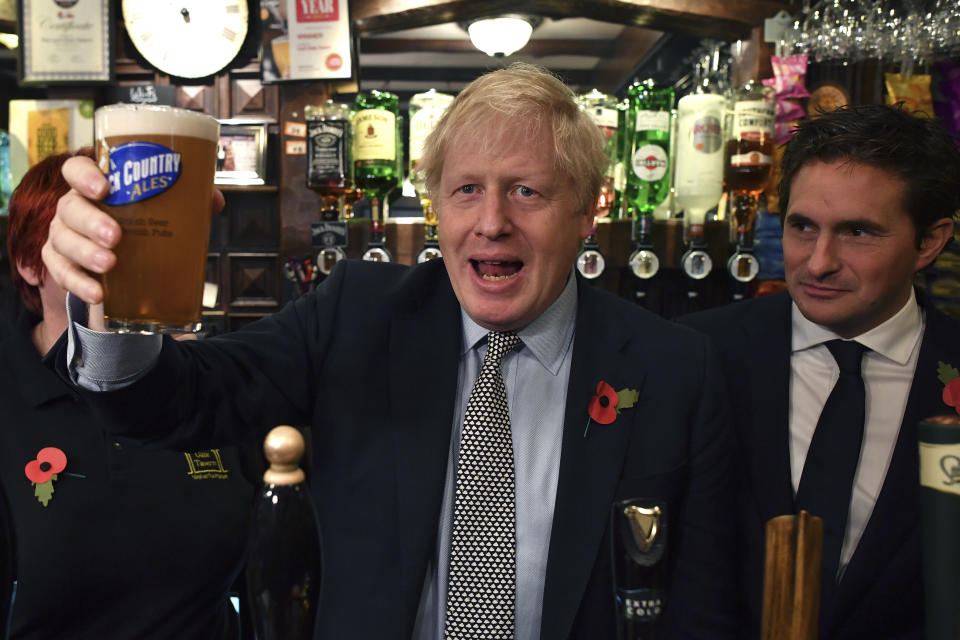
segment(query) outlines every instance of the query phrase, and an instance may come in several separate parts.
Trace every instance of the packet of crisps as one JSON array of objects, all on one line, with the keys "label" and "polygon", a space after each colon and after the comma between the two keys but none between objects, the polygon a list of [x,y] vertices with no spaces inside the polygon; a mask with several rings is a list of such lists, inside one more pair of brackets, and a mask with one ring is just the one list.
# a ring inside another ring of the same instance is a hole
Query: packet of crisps
[{"label": "packet of crisps", "polygon": [[771,56],[771,64],[775,78],[763,79],[762,83],[773,88],[778,98],[802,98],[810,95],[805,86],[805,80],[807,69],[807,54],[782,57]]},{"label": "packet of crisps", "polygon": [[927,74],[913,74],[908,76],[901,73],[885,73],[885,82],[887,90],[886,99],[887,104],[894,105],[903,101],[905,110],[919,116],[934,117],[934,112],[931,91],[931,76]]}]

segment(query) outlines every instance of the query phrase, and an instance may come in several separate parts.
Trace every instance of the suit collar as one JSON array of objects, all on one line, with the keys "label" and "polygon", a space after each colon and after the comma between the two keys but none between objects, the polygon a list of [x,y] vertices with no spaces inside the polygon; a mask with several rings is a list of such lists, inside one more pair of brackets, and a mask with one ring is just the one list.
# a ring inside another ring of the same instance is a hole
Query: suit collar
[{"label": "suit collar", "polygon": [[[747,372],[750,388],[758,391],[749,394],[753,400],[749,405],[750,417],[738,427],[741,446],[753,452],[745,458],[750,460],[749,476],[764,522],[777,515],[793,512],[793,490],[790,476],[789,431],[789,396],[791,333],[790,313],[792,300],[785,291],[759,303],[757,316],[744,325],[750,352],[742,354],[738,360]],[[770,385],[771,380],[783,382]]]},{"label": "suit collar", "polygon": [[586,438],[584,434],[588,416],[587,407],[599,381],[604,380],[615,389],[630,388],[641,391],[644,380],[644,361],[626,357],[625,352],[633,333],[643,327],[629,327],[600,311],[610,307],[602,303],[602,294],[578,276],[578,307],[571,370],[568,386],[560,465],[543,600],[541,638],[559,638],[568,636],[598,554],[603,552],[600,547],[624,461],[633,422],[631,417],[642,408],[636,407],[623,413],[610,425],[592,424]]},{"label": "suit collar", "polygon": [[404,609],[412,617],[404,622],[406,628],[412,629],[422,589],[425,570],[436,551],[437,525],[439,520],[454,414],[461,335],[460,309],[441,261],[411,269],[407,297],[398,301],[390,326],[389,357],[383,358],[389,367],[389,394],[390,412],[396,427],[391,429],[396,450],[398,510],[401,586],[399,591],[407,600]]}]

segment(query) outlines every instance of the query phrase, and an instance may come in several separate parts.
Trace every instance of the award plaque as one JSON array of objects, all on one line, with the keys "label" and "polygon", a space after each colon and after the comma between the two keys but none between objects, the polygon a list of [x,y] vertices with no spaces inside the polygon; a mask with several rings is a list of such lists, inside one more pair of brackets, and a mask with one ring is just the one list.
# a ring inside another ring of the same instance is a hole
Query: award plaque
[{"label": "award plaque", "polygon": [[666,565],[667,513],[665,503],[653,499],[635,498],[614,503],[611,510],[612,560],[614,579],[614,592],[619,640],[655,640],[658,636],[659,623],[664,602],[665,569]]},{"label": "award plaque", "polygon": [[19,0],[19,25],[22,54],[19,61],[19,81],[21,85],[43,85],[111,83],[114,79],[111,52],[113,23],[111,17],[110,0],[61,0],[57,2],[35,2]]}]

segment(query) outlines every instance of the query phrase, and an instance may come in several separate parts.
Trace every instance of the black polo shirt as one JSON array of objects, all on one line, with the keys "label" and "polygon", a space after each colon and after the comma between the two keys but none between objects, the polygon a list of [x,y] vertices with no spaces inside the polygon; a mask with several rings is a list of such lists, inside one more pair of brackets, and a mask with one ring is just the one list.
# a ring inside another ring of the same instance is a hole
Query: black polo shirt
[{"label": "black polo shirt", "polygon": [[[11,638],[132,639],[193,638],[211,640],[236,637],[236,623],[228,597],[228,590],[241,569],[257,465],[230,448],[185,453],[153,450],[114,441],[102,431],[78,396],[42,362],[29,336],[37,318],[22,316],[13,331],[0,333],[0,477],[13,517],[19,585],[13,608]],[[66,466],[53,482],[54,492],[45,506],[40,502],[24,468],[44,447],[56,447],[66,455]]]}]

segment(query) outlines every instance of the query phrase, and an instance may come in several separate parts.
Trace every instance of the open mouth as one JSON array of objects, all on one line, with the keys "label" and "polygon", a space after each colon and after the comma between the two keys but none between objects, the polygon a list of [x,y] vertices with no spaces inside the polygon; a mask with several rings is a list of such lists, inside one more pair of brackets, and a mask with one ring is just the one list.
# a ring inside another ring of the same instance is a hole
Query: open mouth
[{"label": "open mouth", "polygon": [[523,266],[523,262],[519,261],[498,261],[476,260],[470,260],[471,264],[476,272],[483,280],[492,281],[505,280],[514,277],[519,273]]}]

